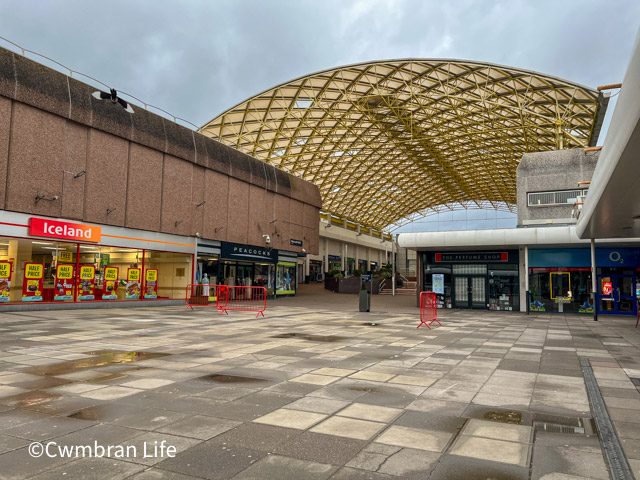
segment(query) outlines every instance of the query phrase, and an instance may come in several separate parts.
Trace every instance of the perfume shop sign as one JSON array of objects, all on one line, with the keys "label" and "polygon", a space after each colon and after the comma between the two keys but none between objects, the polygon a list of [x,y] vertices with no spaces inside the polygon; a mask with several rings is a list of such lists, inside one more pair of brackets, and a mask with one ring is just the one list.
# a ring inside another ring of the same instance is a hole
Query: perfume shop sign
[{"label": "perfume shop sign", "polygon": [[85,242],[100,242],[101,238],[101,228],[97,226],[73,223],[48,219],[31,217],[29,225],[29,235],[34,236],[71,240]]},{"label": "perfume shop sign", "polygon": [[435,262],[452,263],[472,263],[477,262],[481,263],[486,262],[508,262],[508,252],[458,252],[454,253],[435,253]]}]

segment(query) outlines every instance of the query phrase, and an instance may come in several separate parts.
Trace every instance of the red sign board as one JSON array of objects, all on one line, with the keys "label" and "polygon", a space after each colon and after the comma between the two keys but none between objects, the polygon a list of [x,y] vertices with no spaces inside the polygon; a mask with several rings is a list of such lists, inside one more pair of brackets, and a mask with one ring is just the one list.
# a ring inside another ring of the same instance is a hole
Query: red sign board
[{"label": "red sign board", "polygon": [[612,282],[610,281],[604,281],[602,284],[602,295],[611,295],[612,293]]},{"label": "red sign board", "polygon": [[100,242],[101,238],[101,227],[91,225],[79,224],[55,220],[32,217],[30,220],[29,231],[29,235],[34,236],[46,237],[87,242]]},{"label": "red sign board", "polygon": [[25,263],[24,272],[24,277],[22,297],[22,301],[42,301],[43,299],[42,293],[43,289],[44,263],[33,263],[29,262]]}]

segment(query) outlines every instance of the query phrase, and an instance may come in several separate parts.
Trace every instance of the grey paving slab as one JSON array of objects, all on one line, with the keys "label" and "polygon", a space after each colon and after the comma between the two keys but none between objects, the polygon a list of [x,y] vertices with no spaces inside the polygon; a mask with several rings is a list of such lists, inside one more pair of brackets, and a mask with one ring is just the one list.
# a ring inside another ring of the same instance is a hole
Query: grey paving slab
[{"label": "grey paving slab", "polygon": [[[527,437],[534,414],[590,416],[578,356],[590,358],[617,430],[624,442],[633,468],[637,468],[638,391],[629,378],[640,378],[640,335],[622,319],[607,316],[599,322],[577,315],[526,315],[511,313],[446,310],[442,314],[443,325],[429,331],[415,329],[416,309],[412,299],[389,298],[381,312],[357,313],[348,296],[325,293],[321,288],[307,297],[302,284],[298,296],[270,302],[265,320],[239,313],[213,323],[204,311],[185,312],[176,307],[84,312],[36,312],[16,323],[21,314],[0,315],[0,387],[8,395],[0,396],[0,457],[22,451],[29,437],[56,435],[56,420],[67,428],[83,425],[79,431],[58,430],[65,444],[95,440],[139,445],[146,440],[181,439],[180,458],[131,463],[141,470],[128,474],[133,478],[207,478],[214,469],[221,478],[246,475],[285,475],[302,465],[330,465],[332,478],[424,478],[470,478],[471,473],[490,478],[522,478],[530,464],[483,460],[478,441],[498,441],[528,449]],[[586,444],[565,437],[562,445],[538,444],[541,453],[537,460],[550,462],[551,468],[534,470],[539,477],[561,478],[588,474],[578,465],[580,455],[590,454],[603,461],[598,444]],[[94,351],[143,351],[169,354],[125,365],[114,364],[65,370],[67,362],[90,358]],[[501,417],[488,414],[507,408],[522,416],[522,427],[488,421]],[[24,475],[37,475],[66,465],[25,465]],[[60,377],[46,376],[41,368],[59,368]],[[278,456],[281,462],[265,461],[258,467],[254,460]],[[310,337],[275,338],[292,332]],[[320,380],[327,385],[299,382],[303,380]],[[379,325],[366,327],[373,320]]]}]

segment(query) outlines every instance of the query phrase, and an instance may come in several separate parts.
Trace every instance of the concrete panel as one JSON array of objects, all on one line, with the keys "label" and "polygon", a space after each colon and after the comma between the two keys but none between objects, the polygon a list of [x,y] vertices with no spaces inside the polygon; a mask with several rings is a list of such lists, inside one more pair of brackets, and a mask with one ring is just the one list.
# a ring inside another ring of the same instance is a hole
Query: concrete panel
[{"label": "concrete panel", "polygon": [[282,240],[277,233],[271,231],[273,224],[270,223],[271,220],[266,199],[266,190],[262,187],[250,185],[249,190],[249,219],[247,233],[247,244],[261,246],[266,245],[264,235],[269,235],[271,243],[268,245],[274,248],[283,248],[274,246]]},{"label": "concrete panel", "polygon": [[65,139],[64,176],[61,215],[66,218],[82,220],[84,213],[84,198],[87,164],[87,149],[88,127],[73,122],[67,121],[66,124]]},{"label": "concrete panel", "polygon": [[160,152],[135,143],[130,143],[130,159],[128,167],[128,187],[126,211],[126,227],[155,231],[160,231],[160,226],[162,199],[162,184],[163,154]]},{"label": "concrete panel", "polygon": [[16,94],[16,100],[39,108],[66,118],[69,114],[70,107],[69,87],[66,76],[58,72],[19,55],[14,56],[17,83]]},{"label": "concrete panel", "polygon": [[204,206],[202,234],[204,238],[226,241],[228,230],[227,226],[229,193],[229,177],[212,170],[205,170],[204,174],[205,180],[204,194],[206,202]]},{"label": "concrete panel", "polygon": [[210,160],[209,155],[207,149],[207,144],[209,143],[209,139],[201,134],[195,133],[193,135],[195,146],[195,163],[199,165],[204,167],[208,167]]},{"label": "concrete panel", "polygon": [[190,236],[196,233],[192,230],[190,213],[191,201],[192,169],[190,163],[170,155],[164,155],[164,162],[162,192],[162,206],[161,231],[168,233],[186,235]]},{"label": "concrete panel", "polygon": [[95,128],[122,138],[128,140],[132,140],[133,121],[131,116],[136,114],[131,114],[124,110],[120,104],[111,102],[109,99],[97,99],[90,95],[91,108],[92,112],[91,117],[91,125]]},{"label": "concrete panel", "polygon": [[304,219],[304,205],[303,203],[293,199],[290,199],[290,222],[291,227],[290,232],[290,238],[299,239],[304,239],[304,229],[303,225]]},{"label": "concrete panel", "polygon": [[266,164],[263,162],[252,157],[249,157],[249,165],[251,173],[251,184],[264,188],[268,187],[268,182],[269,178],[267,172]]},{"label": "concrete panel", "polygon": [[88,152],[85,197],[85,220],[87,221],[111,225],[124,226],[127,191],[127,181],[129,142],[121,138],[91,128],[88,139]]},{"label": "concrete panel", "polygon": [[164,127],[167,140],[166,152],[171,155],[194,162],[195,160],[194,134],[192,130],[165,119],[163,119]]},{"label": "concrete panel", "polygon": [[209,139],[205,144],[209,161],[208,166],[211,169],[229,176],[230,169],[229,160],[229,154],[230,148],[213,139]]},{"label": "concrete panel", "polygon": [[291,215],[290,211],[291,205],[290,206],[291,200],[287,197],[278,194],[274,194],[275,209],[274,216],[276,220],[274,223],[274,227],[281,236],[278,238],[286,239],[283,241],[288,241],[291,237]]},{"label": "concrete panel", "polygon": [[14,53],[5,49],[0,49],[0,95],[11,99],[15,98],[16,85],[15,80],[15,72]]},{"label": "concrete panel", "polygon": [[227,240],[231,242],[242,243],[247,243],[247,228],[249,220],[249,184],[241,181],[234,178],[230,177],[229,182]]},{"label": "concrete panel", "polygon": [[[16,102],[14,106],[7,173],[7,196],[5,208],[9,210],[57,217],[61,214],[62,179],[63,175],[65,126],[66,120],[53,114]],[[58,200],[45,200],[35,201],[38,192],[50,198],[57,196]]]},{"label": "concrete panel", "polygon": [[135,108],[135,112],[131,117],[133,124],[132,137],[132,141],[152,148],[161,152],[167,151],[167,142],[164,124],[164,119],[152,113],[137,107],[131,107]]},{"label": "concrete panel", "polygon": [[[10,132],[11,112],[11,100],[6,98],[0,97],[0,209],[5,209],[5,200],[7,175],[8,157]],[[2,81],[0,76],[0,82]]]},{"label": "concrete panel", "polygon": [[81,82],[73,78],[68,77],[69,88],[71,101],[70,108],[68,113],[69,119],[84,125],[90,125],[92,112],[91,101],[92,97],[91,96],[97,89],[91,86]]},{"label": "concrete panel", "polygon": [[230,175],[235,178],[250,183],[251,181],[251,170],[250,163],[253,158],[241,152],[233,149],[229,149],[228,154],[230,169]]},{"label": "concrete panel", "polygon": [[[315,243],[317,247],[317,240],[314,242],[313,236],[318,236],[319,220],[319,209],[309,204],[304,204],[304,208],[303,212],[304,220],[303,224],[304,228],[303,233],[304,237],[303,242],[303,248],[308,252],[312,252],[311,246]],[[299,246],[296,251],[302,251]]]},{"label": "concrete panel", "polygon": [[191,224],[193,235],[197,232],[201,234],[203,230],[204,210],[205,203],[201,202],[206,202],[204,194],[205,180],[204,173],[205,169],[197,165],[192,165],[192,176],[191,199],[190,211],[191,217]]}]

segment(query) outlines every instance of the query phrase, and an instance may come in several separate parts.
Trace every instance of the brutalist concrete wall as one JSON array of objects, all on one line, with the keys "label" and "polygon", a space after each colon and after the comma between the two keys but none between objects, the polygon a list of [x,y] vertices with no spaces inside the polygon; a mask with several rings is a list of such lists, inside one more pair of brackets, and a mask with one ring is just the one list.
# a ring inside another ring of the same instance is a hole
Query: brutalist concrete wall
[{"label": "brutalist concrete wall", "polygon": [[517,192],[518,226],[527,226],[574,223],[576,219],[572,214],[573,204],[528,207],[527,197],[529,193],[585,189],[589,185],[579,186],[578,182],[591,180],[600,152],[586,152],[581,148],[577,149],[532,153],[524,154],[517,170]]},{"label": "brutalist concrete wall", "polygon": [[[190,236],[200,233],[203,238],[257,245],[264,243],[262,234],[270,235],[272,248],[318,253],[320,194],[317,187],[218,142],[139,107],[130,115],[119,104],[93,98],[94,88],[13,52],[0,48],[0,209]],[[35,201],[37,194],[59,198],[54,201]],[[290,238],[304,241],[302,248],[290,245]]]}]

